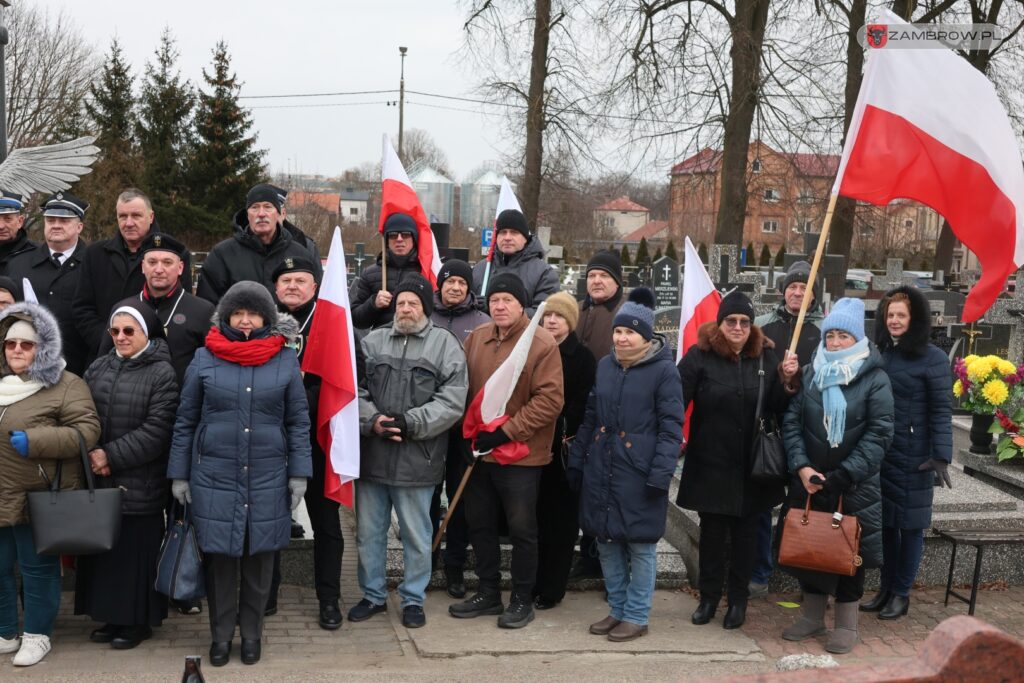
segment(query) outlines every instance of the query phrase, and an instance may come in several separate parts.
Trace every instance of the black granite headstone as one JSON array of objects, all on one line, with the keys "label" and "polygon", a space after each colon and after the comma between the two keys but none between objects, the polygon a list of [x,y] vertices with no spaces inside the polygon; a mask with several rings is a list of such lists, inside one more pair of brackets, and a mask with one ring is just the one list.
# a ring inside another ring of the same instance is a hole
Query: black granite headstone
[{"label": "black granite headstone", "polygon": [[678,263],[670,257],[664,256],[654,262],[652,266],[652,271],[654,290],[657,308],[667,308],[680,306],[679,293],[679,270]]}]

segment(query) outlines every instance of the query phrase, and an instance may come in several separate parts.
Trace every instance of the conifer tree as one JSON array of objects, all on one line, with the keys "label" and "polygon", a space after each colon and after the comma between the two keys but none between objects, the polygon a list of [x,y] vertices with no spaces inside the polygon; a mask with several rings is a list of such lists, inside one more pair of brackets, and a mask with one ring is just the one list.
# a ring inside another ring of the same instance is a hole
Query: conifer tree
[{"label": "conifer tree", "polygon": [[705,266],[709,266],[709,257],[707,248],[704,243],[700,243],[698,249],[698,255],[701,261]]},{"label": "conifer tree", "polygon": [[678,263],[679,259],[674,243],[670,240],[667,244],[665,251],[665,256],[669,257]]},{"label": "conifer tree", "polygon": [[771,261],[772,255],[769,247],[766,243],[762,248],[759,259],[759,265],[762,266],[767,267],[771,265]]},{"label": "conifer tree", "polygon": [[642,237],[637,249],[635,261],[638,266],[645,264],[650,259],[647,242],[645,237]]},{"label": "conifer tree", "polygon": [[628,245],[624,243],[621,250],[621,264],[624,266],[631,266],[632,262]]}]

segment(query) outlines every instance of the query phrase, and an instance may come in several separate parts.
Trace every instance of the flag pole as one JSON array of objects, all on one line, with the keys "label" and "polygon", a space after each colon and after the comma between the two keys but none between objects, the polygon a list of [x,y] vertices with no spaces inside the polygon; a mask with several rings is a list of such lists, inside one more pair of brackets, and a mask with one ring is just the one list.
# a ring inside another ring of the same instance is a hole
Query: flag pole
[{"label": "flag pole", "polygon": [[796,354],[796,349],[810,300],[813,298],[814,284],[820,262],[826,243],[837,199],[839,193],[833,193],[830,198],[814,257],[808,278],[807,286],[811,289],[812,296],[805,295],[802,299],[798,317],[795,325],[788,352],[792,354]]},{"label": "flag pole", "polygon": [[474,459],[474,462],[468,466],[454,495],[449,501],[446,513],[441,523],[432,545],[432,552],[436,551],[452,515],[459,501],[470,476],[478,459]]},{"label": "flag pole", "polygon": [[387,247],[386,236],[382,232],[381,237],[382,246],[381,267],[381,272],[382,276],[381,289],[383,291],[387,291]]}]

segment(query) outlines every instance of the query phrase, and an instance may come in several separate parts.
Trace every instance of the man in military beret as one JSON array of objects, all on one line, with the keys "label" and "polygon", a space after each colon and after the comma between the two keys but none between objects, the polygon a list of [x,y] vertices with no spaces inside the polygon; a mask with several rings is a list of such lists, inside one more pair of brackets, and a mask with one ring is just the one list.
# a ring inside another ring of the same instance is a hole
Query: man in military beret
[{"label": "man in military beret", "polygon": [[37,245],[28,239],[24,225],[25,219],[23,198],[18,194],[0,190],[0,275],[8,275],[10,259],[19,254],[33,249]]}]

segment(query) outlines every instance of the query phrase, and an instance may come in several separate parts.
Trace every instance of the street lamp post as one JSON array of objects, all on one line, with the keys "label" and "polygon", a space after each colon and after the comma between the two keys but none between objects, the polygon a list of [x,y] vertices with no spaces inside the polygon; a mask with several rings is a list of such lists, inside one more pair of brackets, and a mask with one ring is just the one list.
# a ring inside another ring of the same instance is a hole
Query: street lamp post
[{"label": "street lamp post", "polygon": [[[7,113],[6,90],[6,77],[4,64],[5,60],[5,48],[9,41],[9,35],[6,26],[0,25],[0,162],[6,159],[8,143],[7,140]],[[0,16],[2,16],[2,9],[9,7],[10,3],[6,0],[0,0]]]},{"label": "street lamp post", "polygon": [[404,115],[404,61],[408,48],[400,45],[399,49],[401,57],[400,95],[399,106],[399,125],[398,148],[398,157],[403,160]]}]

